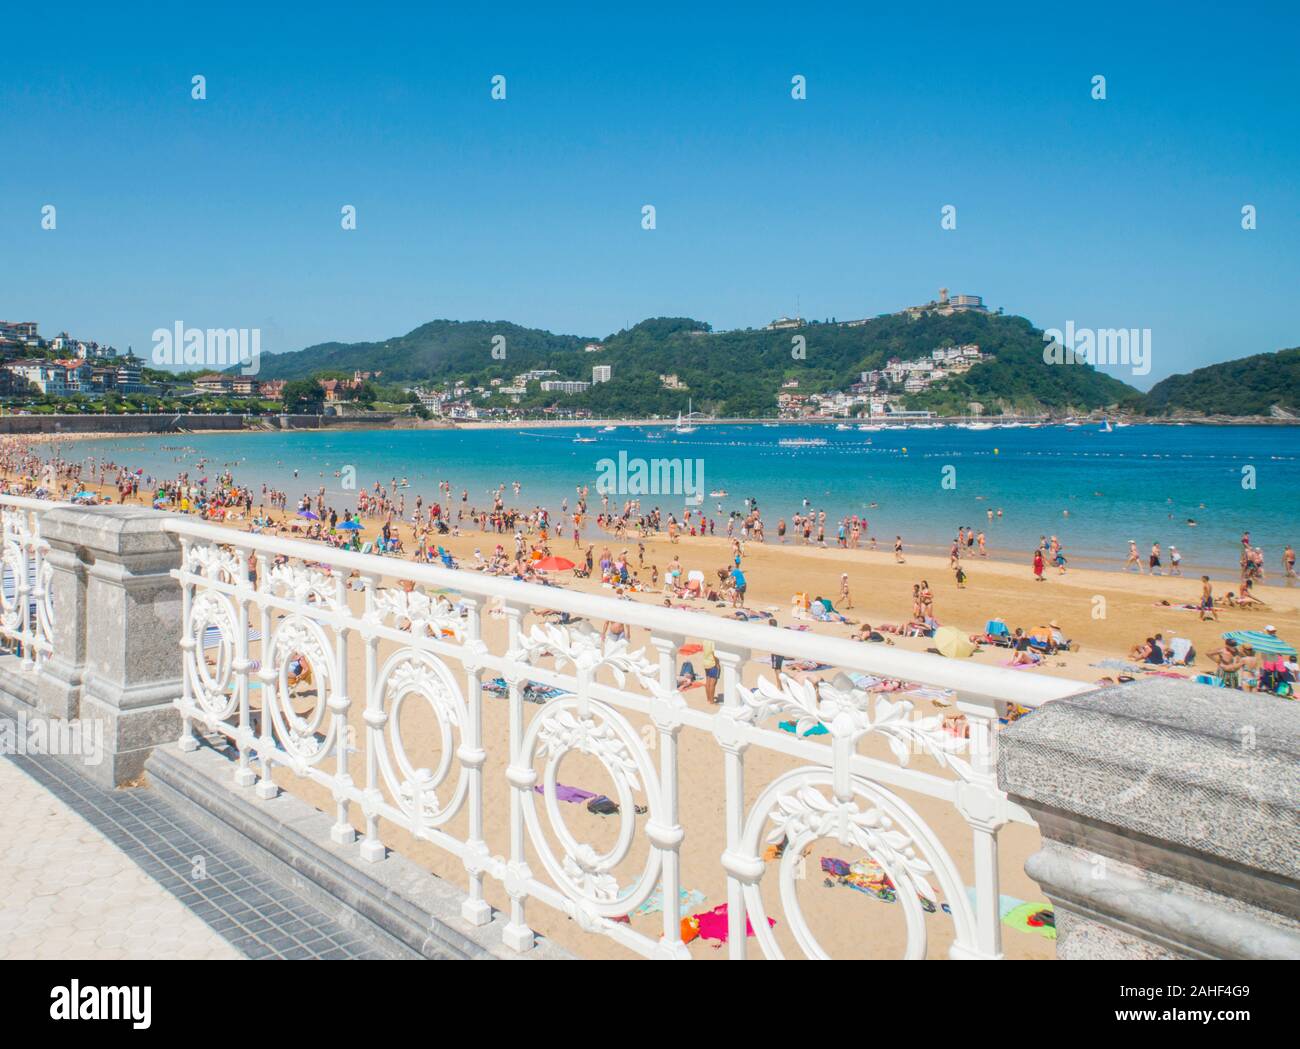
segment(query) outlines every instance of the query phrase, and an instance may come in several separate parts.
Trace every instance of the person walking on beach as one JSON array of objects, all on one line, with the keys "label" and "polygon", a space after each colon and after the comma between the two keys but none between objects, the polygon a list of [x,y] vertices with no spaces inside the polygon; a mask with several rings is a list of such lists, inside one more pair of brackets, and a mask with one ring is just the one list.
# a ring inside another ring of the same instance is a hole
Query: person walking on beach
[{"label": "person walking on beach", "polygon": [[842,573],[840,579],[840,597],[841,607],[847,610],[853,608],[849,585],[849,578],[847,573]]},{"label": "person walking on beach", "polygon": [[1161,551],[1159,542],[1153,542],[1151,549],[1149,559],[1150,574],[1154,576],[1162,574],[1161,567]]},{"label": "person walking on beach", "polygon": [[1045,562],[1043,556],[1043,552],[1041,547],[1034,551],[1033,564],[1033,571],[1036,581],[1040,582],[1044,580],[1044,574]]},{"label": "person walking on beach", "polygon": [[1136,566],[1139,574],[1142,574],[1143,570],[1137,547],[1135,540],[1129,539],[1129,546],[1128,557],[1124,565],[1123,570],[1127,571],[1130,565]]},{"label": "person walking on beach", "polygon": [[1295,566],[1296,560],[1296,554],[1291,544],[1287,544],[1283,556],[1284,573],[1286,578],[1296,578]]},{"label": "person walking on beach", "polygon": [[1173,576],[1182,576],[1181,565],[1182,557],[1176,546],[1171,544],[1169,551],[1171,566],[1170,574]]},{"label": "person walking on beach", "polygon": [[1217,622],[1212,587],[1208,575],[1203,575],[1201,579],[1202,583],[1202,591],[1199,604],[1199,621],[1205,622],[1208,617]]},{"label": "person walking on beach", "polygon": [[896,535],[894,546],[895,563],[905,563],[903,555],[903,542],[900,535]]},{"label": "person walking on beach", "polygon": [[707,703],[712,704],[718,702],[715,697],[720,675],[720,669],[716,655],[713,641],[706,640],[702,642],[701,663],[704,669],[705,680],[704,684]]}]

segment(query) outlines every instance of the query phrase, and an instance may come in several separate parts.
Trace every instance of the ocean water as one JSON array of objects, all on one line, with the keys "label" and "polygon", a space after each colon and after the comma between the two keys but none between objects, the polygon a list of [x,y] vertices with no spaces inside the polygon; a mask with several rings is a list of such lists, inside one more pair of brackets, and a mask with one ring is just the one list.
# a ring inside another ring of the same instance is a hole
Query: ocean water
[{"label": "ocean water", "polygon": [[[435,502],[440,479],[470,494],[469,505],[490,506],[490,493],[504,482],[507,506],[546,506],[554,513],[584,485],[591,489],[590,509],[600,510],[596,487],[601,459],[679,459],[701,464],[706,509],[744,509],[746,499],[756,500],[774,540],[776,520],[808,507],[826,511],[829,523],[853,512],[866,517],[883,550],[900,534],[910,550],[945,550],[959,525],[984,529],[992,556],[1026,560],[1041,535],[1058,535],[1072,564],[1118,567],[1127,555],[1127,539],[1136,540],[1144,562],[1152,541],[1179,547],[1186,572],[1205,567],[1223,574],[1236,566],[1243,530],[1265,551],[1269,581],[1279,581],[1282,548],[1300,541],[1300,427],[1129,426],[1106,433],[1096,426],[969,430],[839,431],[829,426],[702,426],[692,435],[676,435],[667,424],[602,433],[595,427],[527,430],[317,431],[133,437],[63,446],[64,455],[97,456],[161,477],[174,477],[182,469],[213,477],[227,464],[241,483],[281,487],[294,498],[324,485],[334,507],[354,506],[356,491],[345,491],[336,472],[352,467],[358,489],[406,477],[408,513],[417,493]],[[683,495],[642,495],[642,505],[681,513]],[[827,441],[820,447],[780,447],[781,439],[816,437]],[[595,437],[595,443],[575,443],[575,436]],[[517,498],[509,486],[517,480],[523,487]],[[612,507],[628,496],[612,496]]]}]

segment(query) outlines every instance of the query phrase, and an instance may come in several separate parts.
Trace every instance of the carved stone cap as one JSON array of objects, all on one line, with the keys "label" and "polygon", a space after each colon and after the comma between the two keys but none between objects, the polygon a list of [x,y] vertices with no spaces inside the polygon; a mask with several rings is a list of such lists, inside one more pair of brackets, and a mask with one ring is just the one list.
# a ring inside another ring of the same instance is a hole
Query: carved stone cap
[{"label": "carved stone cap", "polygon": [[41,535],[54,546],[86,551],[96,559],[103,558],[116,561],[141,559],[150,561],[174,558],[179,565],[179,542],[176,536],[163,530],[161,526],[168,514],[143,507],[107,506],[103,507],[63,507],[52,509],[41,515]]},{"label": "carved stone cap", "polygon": [[1254,694],[1158,677],[1052,701],[997,736],[999,786],[1034,814],[1047,837],[1113,854],[1116,844],[1142,837],[1168,847],[1146,852],[1147,866],[1182,868],[1166,872],[1187,879],[1198,853],[1295,884],[1300,866],[1300,704],[1264,694]]}]

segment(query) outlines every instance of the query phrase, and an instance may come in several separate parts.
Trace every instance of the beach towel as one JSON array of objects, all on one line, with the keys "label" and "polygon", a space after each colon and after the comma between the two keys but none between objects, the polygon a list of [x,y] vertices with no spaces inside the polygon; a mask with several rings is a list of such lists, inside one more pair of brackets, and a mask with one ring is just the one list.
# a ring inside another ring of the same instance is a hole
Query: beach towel
[{"label": "beach towel", "polygon": [[[898,899],[895,885],[878,862],[868,858],[850,863],[837,857],[823,856],[820,861],[821,871],[830,876],[823,880],[827,887],[838,885],[850,888],[879,901],[893,903]],[[947,903],[938,904],[918,893],[918,899],[926,913],[934,913],[941,908],[946,913],[951,913]]]},{"label": "beach towel", "polygon": [[1095,668],[1099,668],[1117,670],[1132,673],[1139,673],[1143,668],[1125,661],[1112,659],[1106,659],[1089,665]]},{"label": "beach towel", "polygon": [[[705,940],[716,941],[712,946],[719,947],[728,940],[729,927],[728,904],[723,904],[713,910],[696,914],[687,919],[698,937]],[[746,936],[754,936],[752,924],[746,917]],[[769,917],[765,919],[770,927],[776,926],[776,920]]]},{"label": "beach towel", "polygon": [[813,672],[830,669],[830,665],[822,663],[809,659],[802,659],[789,662],[784,665],[786,669],[802,672]]},{"label": "beach towel", "polygon": [[[663,888],[660,884],[645,901],[631,913],[640,916],[662,913],[663,908]],[[706,900],[706,894],[698,890],[680,889],[679,894],[682,909],[688,909],[702,906]]]},{"label": "beach towel", "polygon": [[[220,628],[214,625],[206,626],[203,633],[203,648],[208,649],[218,647],[222,639]],[[252,642],[261,640],[261,634],[259,630],[251,626],[248,628],[247,641]]]},{"label": "beach towel", "polygon": [[909,695],[913,695],[924,698],[938,700],[945,700],[950,699],[955,696],[955,691],[951,689],[927,686],[921,686],[912,688],[907,690]]},{"label": "beach towel", "polygon": [[[802,734],[805,737],[817,735],[824,735],[828,733],[827,728],[821,724],[816,724]],[[796,730],[796,723],[792,721],[779,722],[779,728],[783,731],[794,734]]]},{"label": "beach towel", "polygon": [[[597,797],[595,793],[558,783],[556,783],[556,796],[559,801],[571,803],[581,803]],[[536,793],[545,794],[544,784],[538,784],[533,788]]]},{"label": "beach towel", "polygon": [[1021,904],[1002,916],[1002,923],[1021,932],[1038,935],[1054,941],[1057,937],[1054,912],[1050,904],[1029,902]]}]

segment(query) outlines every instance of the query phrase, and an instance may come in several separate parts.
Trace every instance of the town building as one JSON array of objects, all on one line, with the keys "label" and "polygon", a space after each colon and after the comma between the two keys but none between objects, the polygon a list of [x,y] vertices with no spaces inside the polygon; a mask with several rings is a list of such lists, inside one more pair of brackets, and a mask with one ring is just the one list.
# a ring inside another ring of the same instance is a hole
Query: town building
[{"label": "town building", "polygon": [[567,394],[583,393],[590,387],[590,383],[579,381],[548,380],[540,382],[540,387],[543,392],[557,392]]}]

